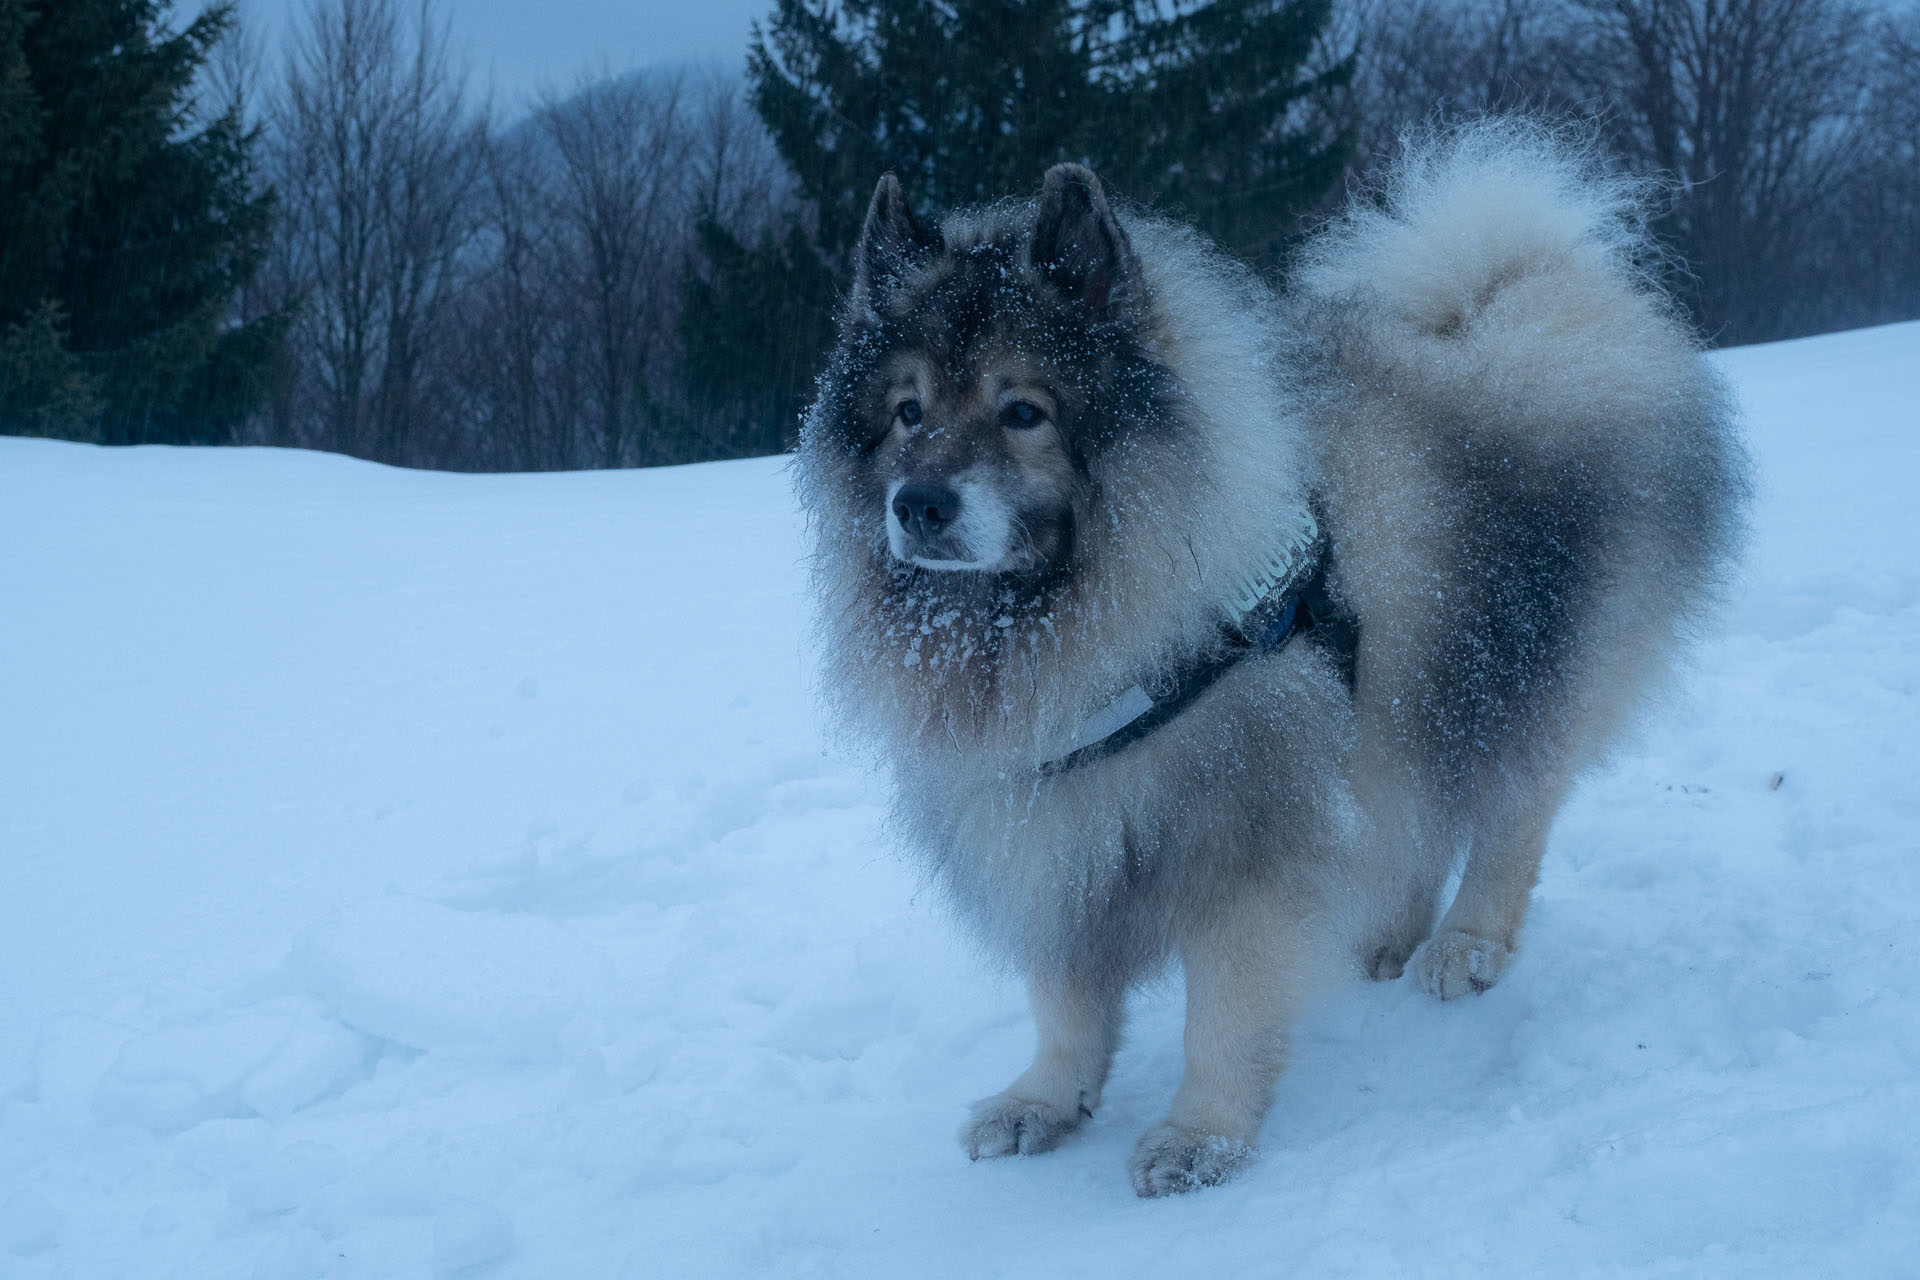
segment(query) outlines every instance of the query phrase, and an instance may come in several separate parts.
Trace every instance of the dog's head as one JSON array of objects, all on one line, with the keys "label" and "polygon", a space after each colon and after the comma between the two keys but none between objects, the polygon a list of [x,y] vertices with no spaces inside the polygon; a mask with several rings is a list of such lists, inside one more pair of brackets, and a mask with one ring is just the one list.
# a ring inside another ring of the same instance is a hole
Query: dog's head
[{"label": "dog's head", "polygon": [[1067,565],[1096,500],[1095,463],[1139,422],[1160,417],[1166,378],[1142,339],[1149,299],[1134,250],[1093,173],[1079,165],[1060,165],[1047,172],[1039,201],[952,217],[939,229],[917,220],[891,173],[879,180],[855,257],[855,280],[843,324],[842,343],[814,414],[808,448],[826,449],[854,519],[883,537],[892,562],[929,570],[1042,577]]}]

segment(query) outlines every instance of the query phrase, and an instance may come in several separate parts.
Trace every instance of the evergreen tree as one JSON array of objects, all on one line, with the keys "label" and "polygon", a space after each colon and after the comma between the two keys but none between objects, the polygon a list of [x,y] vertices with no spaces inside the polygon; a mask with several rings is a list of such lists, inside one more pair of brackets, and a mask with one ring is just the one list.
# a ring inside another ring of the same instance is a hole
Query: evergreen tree
[{"label": "evergreen tree", "polygon": [[1143,0],[1122,20],[1123,34],[1102,62],[1120,122],[1110,122],[1095,135],[1107,152],[1095,165],[1112,188],[1192,222],[1236,256],[1275,274],[1307,217],[1321,207],[1345,171],[1353,145],[1348,129],[1334,126],[1328,98],[1351,81],[1354,54],[1314,67],[1332,10],[1332,0],[1215,0],[1163,9],[1155,0]]},{"label": "evergreen tree", "polygon": [[[1352,73],[1352,55],[1314,67],[1331,10],[1331,0],[780,0],[766,27],[756,29],[748,57],[753,103],[795,177],[812,222],[819,269],[800,273],[817,289],[819,279],[842,282],[875,181],[885,171],[898,173],[912,201],[935,210],[1032,190],[1048,165],[1069,160],[1090,164],[1110,190],[1193,222],[1238,255],[1272,270],[1306,215],[1322,203],[1344,169],[1350,141],[1323,105]],[[711,305],[750,290],[728,284],[729,277],[778,279],[776,253],[793,263],[793,245],[771,241],[749,248],[716,229],[703,236],[703,288],[683,294],[682,331],[688,350],[701,343],[775,363],[788,419],[802,402],[831,332],[800,322],[771,335],[772,350],[743,341],[763,320]],[[831,299],[810,300],[824,322]]]},{"label": "evergreen tree", "polygon": [[696,224],[696,252],[690,256],[681,287],[681,379],[689,397],[703,408],[710,427],[701,443],[702,457],[759,455],[781,451],[791,437],[799,406],[809,391],[817,357],[834,337],[836,282],[797,220],[788,222],[782,235],[768,227],[754,244],[743,245],[709,213]]},{"label": "evergreen tree", "polygon": [[915,201],[935,209],[986,201],[1035,187],[1046,167],[1063,160],[1109,159],[1094,135],[1113,118],[1110,88],[1095,75],[1105,39],[1104,7],[1071,0],[839,0],[780,0],[767,30],[756,30],[748,55],[752,100],[818,219],[820,245],[837,265],[856,240],[879,174],[895,171]]},{"label": "evergreen tree", "polygon": [[215,5],[177,34],[166,29],[167,0],[0,0],[0,431],[55,435],[111,443],[224,441],[257,399],[286,327],[284,314],[234,324],[232,302],[264,257],[273,199],[253,182],[253,135],[234,106],[208,120],[198,110],[195,77],[232,17],[230,6]]}]

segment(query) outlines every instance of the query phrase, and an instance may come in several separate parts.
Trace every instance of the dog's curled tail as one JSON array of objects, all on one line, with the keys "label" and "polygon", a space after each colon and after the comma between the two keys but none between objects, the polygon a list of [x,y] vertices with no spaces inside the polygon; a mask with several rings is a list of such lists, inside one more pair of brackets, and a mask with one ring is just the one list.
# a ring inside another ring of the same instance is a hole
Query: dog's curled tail
[{"label": "dog's curled tail", "polygon": [[1502,400],[1502,420],[1541,428],[1643,409],[1659,417],[1659,403],[1698,386],[1697,342],[1648,269],[1658,259],[1643,226],[1647,184],[1605,174],[1590,151],[1547,126],[1521,119],[1497,118],[1402,139],[1403,153],[1372,197],[1364,196],[1305,246],[1294,277],[1296,293],[1337,313],[1344,329],[1365,338],[1366,356],[1416,378],[1437,378]]}]

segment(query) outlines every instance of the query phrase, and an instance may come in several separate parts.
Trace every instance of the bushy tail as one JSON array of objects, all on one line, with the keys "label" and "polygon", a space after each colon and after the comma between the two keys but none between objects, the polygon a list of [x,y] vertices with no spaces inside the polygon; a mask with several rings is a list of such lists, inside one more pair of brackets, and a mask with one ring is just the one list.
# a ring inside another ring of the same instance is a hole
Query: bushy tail
[{"label": "bushy tail", "polygon": [[[1349,211],[1308,243],[1295,273],[1296,293],[1333,308],[1368,339],[1369,358],[1481,384],[1498,383],[1512,421],[1561,421],[1597,396],[1613,411],[1632,408],[1619,399],[1672,394],[1675,379],[1693,381],[1697,346],[1676,309],[1654,283],[1647,268],[1656,258],[1644,230],[1645,184],[1603,174],[1589,152],[1533,121],[1497,118],[1409,139],[1374,201],[1357,197]],[[1436,360],[1435,342],[1447,345],[1447,359]]]}]

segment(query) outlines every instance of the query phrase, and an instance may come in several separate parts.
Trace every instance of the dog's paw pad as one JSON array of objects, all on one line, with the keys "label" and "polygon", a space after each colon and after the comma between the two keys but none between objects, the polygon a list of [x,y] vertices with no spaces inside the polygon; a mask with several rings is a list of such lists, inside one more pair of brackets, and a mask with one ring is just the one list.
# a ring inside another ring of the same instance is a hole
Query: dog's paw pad
[{"label": "dog's paw pad", "polygon": [[1140,1197],[1155,1197],[1188,1192],[1227,1181],[1252,1161],[1257,1152],[1249,1143],[1233,1138],[1180,1126],[1168,1121],[1157,1125],[1140,1138],[1128,1166],[1134,1188]]},{"label": "dog's paw pad", "polygon": [[1504,944],[1456,930],[1441,933],[1423,944],[1415,954],[1410,965],[1424,991],[1442,1000],[1483,992],[1495,984],[1511,962],[1513,951]]},{"label": "dog's paw pad", "polygon": [[1040,1154],[1057,1146],[1076,1129],[1090,1113],[1084,1108],[1064,1109],[1045,1102],[1002,1094],[976,1104],[970,1117],[959,1132],[959,1141],[971,1159]]}]

